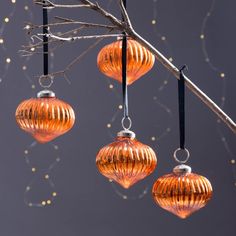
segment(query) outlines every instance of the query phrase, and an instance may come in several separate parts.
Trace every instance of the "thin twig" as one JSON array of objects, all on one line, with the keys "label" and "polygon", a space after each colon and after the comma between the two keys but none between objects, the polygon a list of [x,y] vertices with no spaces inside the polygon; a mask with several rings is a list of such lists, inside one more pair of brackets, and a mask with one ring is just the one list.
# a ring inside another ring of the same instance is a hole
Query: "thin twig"
[{"label": "thin twig", "polygon": [[34,0],[34,3],[40,5],[44,6],[46,8],[51,8],[49,9],[56,8],[90,8],[90,5],[80,4],[73,5],[71,4],[72,5],[56,4],[54,3],[49,0]]},{"label": "thin twig", "polygon": [[[26,45],[27,46],[22,46],[23,49],[18,51],[21,53],[21,56],[26,57],[31,56],[35,54],[42,54],[42,52],[37,52],[36,49],[41,49],[43,47],[44,43],[41,38],[40,38],[36,35],[37,37],[40,41],[38,43]],[[60,36],[64,36],[69,35],[76,32],[77,33],[84,29],[85,26],[80,26],[82,27],[65,32],[61,34],[60,35]],[[61,42],[63,42],[56,39],[49,38],[49,44],[56,43]],[[34,35],[30,37],[34,37]],[[31,50],[34,49],[33,51]],[[51,50],[50,51],[51,53]]]},{"label": "thin twig", "polygon": [[60,41],[64,41],[71,42],[76,40],[87,39],[94,39],[103,38],[118,37],[122,37],[122,34],[115,34],[99,35],[90,35],[82,36],[66,37],[62,37],[55,35],[51,33],[47,34],[37,34],[40,36],[45,36],[49,38],[52,38]]},{"label": "thin twig", "polygon": [[71,62],[68,64],[64,70],[62,70],[50,73],[50,77],[51,76],[53,77],[62,75],[68,82],[69,80],[67,76],[68,71],[71,70],[72,67],[80,61],[83,57],[87,55],[87,53],[96,47],[104,38],[99,38],[101,39],[98,39],[91,45],[85,50],[77,57]]},{"label": "thin twig", "polygon": [[[50,27],[54,26],[71,25],[77,25],[75,24],[81,25],[87,27],[104,28],[111,29],[115,29],[118,27],[111,25],[101,24],[85,22],[81,21],[78,21],[71,19],[55,16],[57,17],[53,17],[63,22],[59,22],[51,23],[45,26]],[[36,29],[43,28],[43,25],[39,25],[33,24],[29,22],[26,23],[27,27],[28,28],[24,27],[29,31],[31,31]]]}]

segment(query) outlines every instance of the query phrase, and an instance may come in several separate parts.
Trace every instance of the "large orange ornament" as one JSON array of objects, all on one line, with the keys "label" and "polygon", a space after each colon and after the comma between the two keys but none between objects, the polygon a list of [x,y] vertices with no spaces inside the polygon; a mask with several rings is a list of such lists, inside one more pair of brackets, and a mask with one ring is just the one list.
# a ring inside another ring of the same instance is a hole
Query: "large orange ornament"
[{"label": "large orange ornament", "polygon": [[23,101],[17,108],[15,116],[17,123],[20,127],[20,128],[29,133],[40,143],[44,143],[48,142],[65,133],[70,130],[73,126],[75,121],[75,115],[72,107],[68,104],[56,98],[54,93],[52,91],[44,90],[39,92],[37,98],[32,98],[28,100]]},{"label": "large orange ornament", "polygon": [[143,144],[135,139],[135,135],[132,131],[124,130],[119,133],[116,141],[102,148],[98,153],[96,158],[96,162],[98,169],[102,175],[117,182],[123,187],[127,189],[134,184],[139,181],[151,174],[154,170],[157,163],[157,159],[154,151],[148,146]]},{"label": "large orange ornament", "polygon": [[208,179],[202,176],[192,173],[190,167],[182,164],[174,168],[173,173],[164,176],[157,179],[153,186],[152,192],[154,200],[159,206],[183,219],[187,218],[189,216],[201,208],[205,206],[212,196],[212,188],[211,184]]},{"label": "large orange ornament", "polygon": [[[139,43],[132,39],[128,38],[127,43],[127,84],[129,85],[151,70],[155,62],[155,58],[153,54]],[[122,83],[122,39],[108,45],[101,49],[98,55],[97,60],[98,67],[102,73]]]}]

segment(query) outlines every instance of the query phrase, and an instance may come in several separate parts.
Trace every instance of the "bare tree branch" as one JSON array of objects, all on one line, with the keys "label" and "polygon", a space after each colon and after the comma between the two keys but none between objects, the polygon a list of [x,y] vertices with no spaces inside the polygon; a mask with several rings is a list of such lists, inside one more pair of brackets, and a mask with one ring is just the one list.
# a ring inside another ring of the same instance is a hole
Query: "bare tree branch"
[{"label": "bare tree branch", "polygon": [[132,24],[130,20],[129,16],[126,9],[125,8],[123,0],[119,0],[119,3],[121,10],[122,15],[124,19],[124,22],[127,23],[128,28],[133,29]]},{"label": "bare tree branch", "polygon": [[[71,5],[55,4],[48,0],[37,0],[34,2],[48,8],[85,8],[90,9],[98,13],[106,19],[108,20],[122,32],[126,32],[127,35],[137,41],[153,53],[158,61],[165,67],[178,79],[180,75],[178,68],[173,64],[160,52],[152,45],[138,34],[133,28],[127,12],[123,4],[122,0],[119,0],[121,11],[125,22],[123,22],[101,7],[98,3],[94,3],[89,0],[80,0],[81,4],[75,5]],[[221,119],[236,135],[236,125],[232,119],[218,106],[185,75],[185,83],[188,88],[192,92]],[[52,35],[47,35],[50,37]],[[84,36],[79,36],[82,37]]]}]

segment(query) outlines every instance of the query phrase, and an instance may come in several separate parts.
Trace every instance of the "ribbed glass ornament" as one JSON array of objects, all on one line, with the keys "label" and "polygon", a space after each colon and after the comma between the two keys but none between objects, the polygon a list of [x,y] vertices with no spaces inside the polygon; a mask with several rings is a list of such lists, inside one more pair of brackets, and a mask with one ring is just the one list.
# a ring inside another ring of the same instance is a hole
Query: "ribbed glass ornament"
[{"label": "ribbed glass ornament", "polygon": [[[200,175],[189,172],[181,173],[180,171],[179,173],[175,171],[175,173],[168,174],[161,177],[157,179],[153,186],[152,192],[154,200],[159,206],[183,219],[187,218],[189,216],[193,213],[197,211],[201,208],[205,206],[212,196],[212,188],[211,184],[208,179]],[[182,166],[186,165],[182,165],[177,167],[178,170]]]},{"label": "ribbed glass ornament", "polygon": [[45,143],[50,141],[63,134],[70,130],[73,126],[75,121],[75,115],[72,107],[68,104],[60,100],[55,97],[39,97],[37,98],[33,98],[23,101],[17,108],[15,115],[17,123],[21,129],[31,134],[37,141],[41,143]]},{"label": "ribbed glass ornament", "polygon": [[[128,38],[127,43],[127,84],[129,85],[151,70],[155,62],[155,58],[153,54],[139,43],[132,39]],[[122,82],[122,39],[108,45],[101,49],[98,55],[97,60],[98,67],[102,73],[109,77]]]},{"label": "ribbed glass ornament", "polygon": [[154,151],[148,146],[143,144],[136,139],[132,137],[117,137],[116,141],[102,148],[98,153],[96,158],[96,162],[98,169],[102,175],[108,178],[117,182],[123,187],[127,189],[134,184],[139,181],[143,179],[149,175],[153,172],[155,168],[157,163],[157,159]]}]

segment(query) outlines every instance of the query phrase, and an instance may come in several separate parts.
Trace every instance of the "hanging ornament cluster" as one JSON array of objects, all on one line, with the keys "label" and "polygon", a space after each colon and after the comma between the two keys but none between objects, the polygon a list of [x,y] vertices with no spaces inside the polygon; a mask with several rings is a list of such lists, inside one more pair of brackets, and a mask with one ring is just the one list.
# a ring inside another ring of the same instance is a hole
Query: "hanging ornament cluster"
[{"label": "hanging ornament cluster", "polygon": [[[151,70],[155,62],[155,58],[153,54],[139,43],[131,38],[127,38],[127,43],[127,84],[130,85]],[[122,83],[122,39],[118,39],[117,41],[110,44],[101,49],[99,53],[97,58],[97,62],[99,70],[107,76],[116,80]]]},{"label": "hanging ornament cluster", "polygon": [[106,177],[115,181],[125,188],[129,188],[130,187],[137,182],[143,179],[152,173],[155,169],[157,163],[157,159],[154,151],[148,146],[139,142],[135,137],[135,133],[128,130],[124,130],[119,132],[117,136],[116,141],[102,148],[98,153],[96,158],[96,162],[98,169],[102,175],[106,176]]},{"label": "hanging ornament cluster", "polygon": [[[45,89],[38,93],[37,98],[32,98],[24,101],[17,107],[15,115],[16,121],[20,128],[29,133],[40,143],[46,143],[51,141],[57,137],[64,134],[72,128],[74,124],[75,120],[75,115],[74,111],[70,105],[60,100],[55,97],[55,93],[45,88],[50,88],[53,82],[53,77],[48,74],[49,67],[48,56],[49,52],[48,39],[49,38],[45,35],[48,34],[48,12],[46,8],[43,8],[43,53],[44,75],[39,78],[39,84]],[[49,84],[45,85],[43,84],[43,80],[50,80]]]},{"label": "hanging ornament cluster", "polygon": [[45,143],[50,141],[63,134],[70,130],[73,126],[75,121],[75,115],[72,107],[68,104],[56,98],[54,92],[47,90],[43,90],[39,92],[37,98],[33,98],[23,101],[18,107],[16,111],[16,120],[21,129],[31,134],[37,141],[41,143]]},{"label": "hanging ornament cluster", "polygon": [[[109,179],[115,181],[123,187],[127,189],[143,179],[153,173],[157,164],[157,160],[156,155],[152,148],[138,141],[134,132],[131,131],[132,122],[129,115],[128,104],[128,86],[145,74],[154,66],[155,58],[149,51],[134,40],[128,37],[124,31],[122,39],[115,42],[104,47],[98,55],[97,61],[100,71],[106,75],[122,83],[123,103],[124,115],[122,121],[123,130],[118,133],[115,141],[100,149],[96,157],[96,164],[100,173]],[[201,208],[205,206],[212,196],[212,186],[208,179],[200,175],[192,173],[190,166],[185,165],[190,155],[189,151],[185,147],[185,78],[183,73],[184,67],[180,71],[180,78],[178,82],[179,94],[179,115],[180,137],[180,147],[174,153],[175,160],[180,164],[173,169],[173,173],[165,175],[157,179],[153,186],[152,191],[154,201],[162,208],[184,219]],[[37,98],[32,98],[21,103],[16,110],[16,120],[21,129],[29,133],[40,143],[46,143],[67,132],[73,127],[75,120],[75,115],[72,107],[68,104],[56,98],[52,91],[44,89],[43,91],[39,92]],[[52,79],[48,74],[48,39],[45,35],[49,32],[47,28],[48,22],[47,13],[47,9],[43,9],[44,23],[43,31],[44,33],[44,76],[41,78],[47,78],[51,79],[50,85],[43,88],[50,87],[52,83]],[[182,150],[188,155],[185,160],[179,160],[177,153]],[[125,125],[125,121],[129,122],[128,126]],[[124,0],[124,5],[126,8],[126,1]]]},{"label": "hanging ornament cluster", "polygon": [[[100,70],[106,73],[110,76],[122,82],[124,115],[122,122],[124,130],[118,133],[116,141],[102,148],[98,153],[96,158],[96,162],[98,169],[102,175],[118,183],[126,189],[151,174],[155,169],[157,162],[155,152],[149,147],[137,141],[134,133],[130,131],[131,125],[131,120],[128,113],[128,95],[127,91],[128,79],[128,71],[129,59],[127,51],[129,39],[124,35],[122,42],[119,40],[119,46],[112,44],[104,48],[98,57],[98,62]],[[173,173],[165,175],[157,179],[152,188],[152,194],[155,202],[162,208],[174,214],[183,219],[205,206],[212,197],[212,186],[208,179],[191,171],[191,167],[184,164],[189,159],[190,153],[185,147],[185,83],[183,71],[185,67],[180,70],[180,79],[178,83],[179,93],[179,107],[180,147],[174,153],[175,160],[180,164],[173,169]],[[111,65],[107,66],[109,72],[100,68],[107,68],[103,64],[105,60],[110,58],[110,63],[114,58],[108,55],[119,55],[119,60],[120,64],[114,64],[114,70]],[[176,156],[180,150],[187,154],[186,160],[182,161]],[[128,129],[123,125],[126,118],[130,123]],[[108,53],[114,51],[121,47],[122,51],[111,54]],[[101,60],[104,53],[104,61]],[[111,75],[111,71],[116,73]],[[135,70],[135,65],[133,69]]]},{"label": "hanging ornament cluster", "polygon": [[[151,174],[155,169],[157,163],[157,159],[154,151],[148,146],[138,141],[134,132],[131,131],[132,122],[129,116],[128,105],[128,89],[127,85],[135,81],[152,68],[155,59],[153,55],[138,43],[133,40],[128,38],[128,40],[124,31],[123,38],[112,44],[102,49],[98,56],[98,65],[101,71],[107,75],[121,82],[122,82],[124,116],[122,120],[122,124],[123,130],[118,133],[116,141],[102,148],[98,153],[96,158],[96,162],[98,169],[102,175],[118,183],[123,187],[127,189],[139,181]],[[125,121],[129,122],[128,128],[125,125]],[[124,1],[124,5],[126,6],[126,1]]]}]

